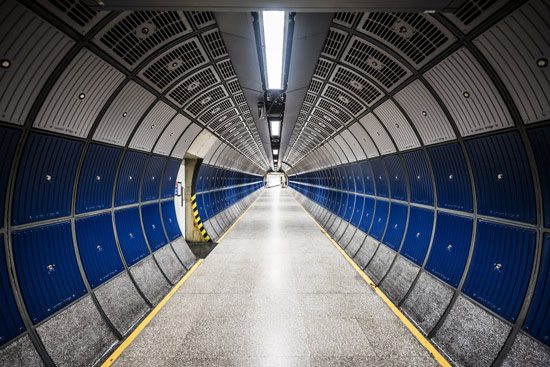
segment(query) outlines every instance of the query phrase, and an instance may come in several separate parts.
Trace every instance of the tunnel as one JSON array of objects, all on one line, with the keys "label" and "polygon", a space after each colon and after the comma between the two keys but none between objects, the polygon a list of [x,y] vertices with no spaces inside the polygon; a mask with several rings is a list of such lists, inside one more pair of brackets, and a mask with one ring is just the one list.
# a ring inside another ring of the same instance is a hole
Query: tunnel
[{"label": "tunnel", "polygon": [[201,0],[0,0],[0,366],[550,366],[550,29],[550,3],[546,0],[363,0],[273,1]]}]

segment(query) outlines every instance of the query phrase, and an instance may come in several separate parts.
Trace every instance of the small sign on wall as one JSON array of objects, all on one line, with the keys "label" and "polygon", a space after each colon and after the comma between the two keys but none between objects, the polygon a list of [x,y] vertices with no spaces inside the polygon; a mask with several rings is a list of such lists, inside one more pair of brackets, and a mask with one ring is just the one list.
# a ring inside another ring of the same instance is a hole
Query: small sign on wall
[{"label": "small sign on wall", "polygon": [[175,188],[175,196],[179,196],[178,197],[182,196],[183,192],[183,187],[182,182],[177,181]]}]

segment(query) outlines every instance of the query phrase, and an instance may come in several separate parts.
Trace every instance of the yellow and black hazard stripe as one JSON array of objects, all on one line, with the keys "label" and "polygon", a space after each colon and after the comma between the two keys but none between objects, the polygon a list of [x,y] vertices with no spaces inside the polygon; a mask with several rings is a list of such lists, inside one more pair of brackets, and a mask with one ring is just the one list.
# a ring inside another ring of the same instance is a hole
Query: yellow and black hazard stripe
[{"label": "yellow and black hazard stripe", "polygon": [[205,228],[200,218],[200,217],[197,206],[196,198],[196,194],[193,194],[191,198],[192,210],[194,218],[194,222],[195,222],[202,235],[206,241],[210,241],[210,237],[209,237]]}]

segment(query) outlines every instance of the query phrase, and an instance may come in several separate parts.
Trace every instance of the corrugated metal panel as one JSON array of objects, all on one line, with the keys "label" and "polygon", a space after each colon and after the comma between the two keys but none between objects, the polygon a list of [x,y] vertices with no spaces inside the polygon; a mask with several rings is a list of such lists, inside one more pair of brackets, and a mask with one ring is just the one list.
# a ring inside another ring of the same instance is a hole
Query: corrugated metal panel
[{"label": "corrugated metal panel", "polygon": [[145,112],[154,101],[155,97],[143,88],[131,80],[124,87],[114,100],[105,113],[94,134],[94,140],[96,140],[121,146],[125,146],[136,125],[140,120]]},{"label": "corrugated metal panel", "polygon": [[400,151],[406,150],[419,147],[420,145],[415,133],[403,114],[399,110],[393,101],[388,100],[374,111],[387,129],[397,145]]},{"label": "corrugated metal panel", "polygon": [[58,79],[45,100],[34,122],[34,127],[80,137],[86,137],[101,109],[123,79],[124,75],[86,49],[83,49],[70,63]]},{"label": "corrugated metal panel", "polygon": [[365,161],[360,162],[360,168],[362,173],[364,188],[364,192],[367,194],[374,195],[375,193],[375,178],[371,165],[369,161],[365,160]]},{"label": "corrugated metal panel", "polygon": [[510,93],[525,123],[532,123],[550,118],[550,68],[538,66],[538,61],[550,55],[550,41],[547,36],[550,32],[550,25],[548,21],[550,17],[550,4],[546,1],[530,1],[522,7],[474,40],[474,44],[479,48],[494,68]]},{"label": "corrugated metal panel", "polygon": [[75,223],[76,233],[80,256],[88,280],[92,288],[97,287],[123,270],[123,266],[119,256],[115,241],[111,216],[110,212],[96,216],[76,219]]},{"label": "corrugated metal panel", "polygon": [[24,331],[25,327],[22,321],[21,317],[17,308],[10,283],[9,278],[5,255],[4,240],[4,236],[0,235],[0,301],[2,305],[0,308],[0,346],[5,344]]},{"label": "corrugated metal panel", "polygon": [[86,288],[79,272],[73,245],[70,222],[66,222],[12,233],[14,258],[19,285],[28,311],[33,323],[37,323],[74,301],[86,293]]},{"label": "corrugated metal panel", "polygon": [[354,157],[353,159],[350,159],[350,161],[356,161],[366,159],[367,157],[360,144],[354,135],[348,130],[344,130],[341,134],[342,139],[347,142],[353,153]]},{"label": "corrugated metal panel", "polygon": [[181,160],[175,159],[168,159],[163,175],[161,187],[161,198],[166,198],[175,196],[175,188],[178,175],[181,165]]},{"label": "corrugated metal panel", "polygon": [[146,235],[150,246],[152,251],[156,251],[167,243],[167,241],[162,225],[160,216],[159,203],[150,203],[152,204],[145,205],[141,207],[142,217]]},{"label": "corrugated metal panel", "polygon": [[358,163],[351,164],[351,168],[352,172],[351,173],[354,180],[355,188],[355,192],[360,193],[364,193],[364,189],[363,176],[361,170],[361,169]]},{"label": "corrugated metal panel", "polygon": [[136,66],[155,50],[160,48],[168,42],[193,31],[183,12],[179,11],[127,11],[122,13],[101,30],[94,39],[97,44],[113,57],[128,68],[132,68]]},{"label": "corrugated metal panel", "polygon": [[459,145],[455,143],[452,144],[429,148],[428,153],[432,164],[436,187],[439,207],[472,212],[472,195],[469,174],[464,155]]},{"label": "corrugated metal panel", "polygon": [[409,221],[405,240],[401,251],[402,255],[409,259],[418,265],[421,266],[424,260],[431,239],[434,216],[434,211],[426,209],[410,206]]},{"label": "corrugated metal panel", "polygon": [[401,244],[403,237],[407,220],[407,206],[402,204],[392,203],[390,213],[387,231],[384,236],[383,242],[393,249],[397,251]]},{"label": "corrugated metal panel", "polygon": [[175,210],[175,203],[172,201],[166,201],[161,203],[162,214],[163,220],[169,240],[172,241],[177,238],[182,236],[179,224],[178,223]]},{"label": "corrugated metal panel", "polygon": [[147,247],[141,225],[138,207],[115,211],[115,219],[118,239],[125,259],[128,265],[131,266],[148,255],[149,251]]},{"label": "corrugated metal panel", "polygon": [[5,197],[8,181],[13,159],[20,135],[20,131],[18,130],[0,127],[0,157],[3,157],[0,161],[0,228],[3,228],[4,224],[4,219]]},{"label": "corrugated metal panel", "polygon": [[81,213],[90,211],[103,209],[111,207],[112,193],[116,172],[122,151],[120,149],[93,144],[88,149],[81,171],[79,178],[76,205],[76,212]]},{"label": "corrugated metal panel", "polygon": [[478,221],[476,244],[468,275],[462,291],[488,308],[510,321],[515,322],[523,301],[529,281],[534,258],[535,246],[535,231],[483,221]]},{"label": "corrugated metal panel", "polygon": [[192,123],[187,129],[176,144],[171,155],[176,158],[182,159],[189,148],[198,134],[202,131],[202,127],[194,123]]},{"label": "corrugated metal panel", "polygon": [[77,141],[39,134],[31,133],[27,141],[20,163],[13,200],[12,224],[16,225],[36,221],[66,216],[70,214],[74,179],[83,144]]},{"label": "corrugated metal panel", "polygon": [[104,17],[110,12],[107,11],[99,11],[90,7],[85,1],[81,0],[68,1],[62,0],[37,0],[41,4],[81,34],[85,34]]},{"label": "corrugated metal panel", "polygon": [[408,200],[407,185],[407,177],[401,158],[397,155],[387,156],[382,158],[386,166],[389,181],[391,189],[391,197],[395,199],[404,200]]},{"label": "corrugated metal panel", "polygon": [[370,161],[373,173],[373,177],[376,187],[376,196],[389,197],[389,190],[388,179],[385,170],[384,164],[382,159],[374,159]]},{"label": "corrugated metal panel", "polygon": [[540,266],[534,294],[532,299],[530,308],[523,327],[526,331],[548,346],[550,346],[550,319],[548,311],[550,308],[550,234],[546,233],[544,237],[543,247]]},{"label": "corrugated metal panel", "polygon": [[426,269],[438,277],[454,287],[457,287],[464,270],[470,247],[473,224],[472,219],[439,212],[437,215],[437,220],[434,238],[428,261],[426,265]]},{"label": "corrugated metal panel", "polygon": [[334,136],[334,140],[339,146],[342,150],[346,158],[347,163],[348,162],[352,162],[356,161],[355,155],[353,153],[348,143],[341,135]]},{"label": "corrugated metal panel", "polygon": [[368,233],[371,223],[374,217],[374,210],[375,200],[367,197],[365,197],[364,202],[364,206],[363,213],[359,227],[363,232]]},{"label": "corrugated metal panel", "polygon": [[[361,196],[355,196],[355,206],[352,217],[350,222],[353,226],[358,227],[360,222],[363,215],[363,210],[365,198]],[[347,230],[351,230],[349,227]]]},{"label": "corrugated metal panel", "polygon": [[432,174],[426,155],[423,150],[419,150],[410,152],[403,154],[403,160],[404,158],[406,168],[408,172],[411,195],[411,202],[429,205],[433,205],[434,201],[432,178]]},{"label": "corrugated metal panel", "polygon": [[385,229],[388,216],[389,208],[389,203],[386,201],[376,200],[376,207],[372,225],[369,234],[377,240],[381,240],[383,234]]},{"label": "corrugated metal panel", "polygon": [[536,162],[538,171],[543,200],[544,222],[544,226],[550,228],[550,127],[542,127],[544,128],[534,129],[528,132]]},{"label": "corrugated metal panel", "polygon": [[466,145],[471,161],[476,185],[478,212],[482,214],[532,223],[536,223],[536,206],[531,171],[521,139],[517,132],[513,132],[467,141]]},{"label": "corrugated metal panel", "polygon": [[123,162],[119,172],[115,197],[115,205],[118,206],[135,203],[139,201],[140,182],[145,166],[147,155],[139,152],[131,151],[126,151]]},{"label": "corrugated metal panel", "polygon": [[446,105],[462,136],[467,136],[500,129],[512,126],[513,122],[508,110],[498,91],[488,76],[470,52],[462,47],[426,73],[425,76]]},{"label": "corrugated metal panel", "polygon": [[165,130],[157,142],[153,151],[154,153],[164,155],[169,155],[180,136],[191,122],[191,121],[179,113],[171,122],[169,126]]},{"label": "corrugated metal panel", "polygon": [[465,34],[477,26],[509,1],[487,0],[464,0],[453,13],[445,14],[453,23],[455,23]]},{"label": "corrugated metal panel", "polygon": [[332,149],[337,158],[341,163],[345,163],[348,162],[347,158],[342,148],[334,139],[329,140],[327,143]]},{"label": "corrugated metal panel", "polygon": [[436,143],[455,139],[456,136],[446,116],[440,106],[432,95],[420,81],[416,80],[395,95],[395,99],[405,111],[415,126],[424,144],[428,145]]},{"label": "corrugated metal panel", "polygon": [[176,115],[176,111],[163,102],[159,101],[147,115],[138,128],[129,146],[131,148],[147,151],[147,152],[151,151],[160,134],[162,133],[165,127],[172,119]]},{"label": "corrugated metal panel", "polygon": [[158,199],[160,194],[160,188],[162,177],[167,160],[167,158],[158,156],[151,156],[148,160],[145,171],[142,184],[141,195],[141,202],[156,199]]},{"label": "corrugated metal panel", "polygon": [[365,129],[373,140],[377,147],[381,155],[396,152],[394,145],[386,131],[376,117],[370,112],[369,114],[360,119],[360,122]]},{"label": "corrugated metal panel", "polygon": [[360,124],[361,123],[357,122],[350,126],[349,131],[356,137],[358,141],[365,153],[368,158],[372,158],[378,156],[379,154],[378,150],[371,138]]},{"label": "corrugated metal panel", "polygon": [[62,33],[13,0],[2,1],[0,9],[0,31],[2,35],[0,42],[0,53],[2,60],[6,60],[9,64],[8,68],[3,67],[0,76],[0,118],[4,121],[20,125],[24,124],[31,107],[47,79],[59,62],[63,58],[74,42]]}]

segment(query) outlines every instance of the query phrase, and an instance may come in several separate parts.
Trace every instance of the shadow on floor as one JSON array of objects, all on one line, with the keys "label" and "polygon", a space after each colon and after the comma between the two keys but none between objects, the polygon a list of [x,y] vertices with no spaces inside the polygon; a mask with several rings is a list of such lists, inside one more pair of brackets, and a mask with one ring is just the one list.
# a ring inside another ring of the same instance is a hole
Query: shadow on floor
[{"label": "shadow on floor", "polygon": [[188,244],[191,250],[196,257],[200,259],[205,259],[210,253],[217,245],[217,243],[211,242],[188,242]]}]

